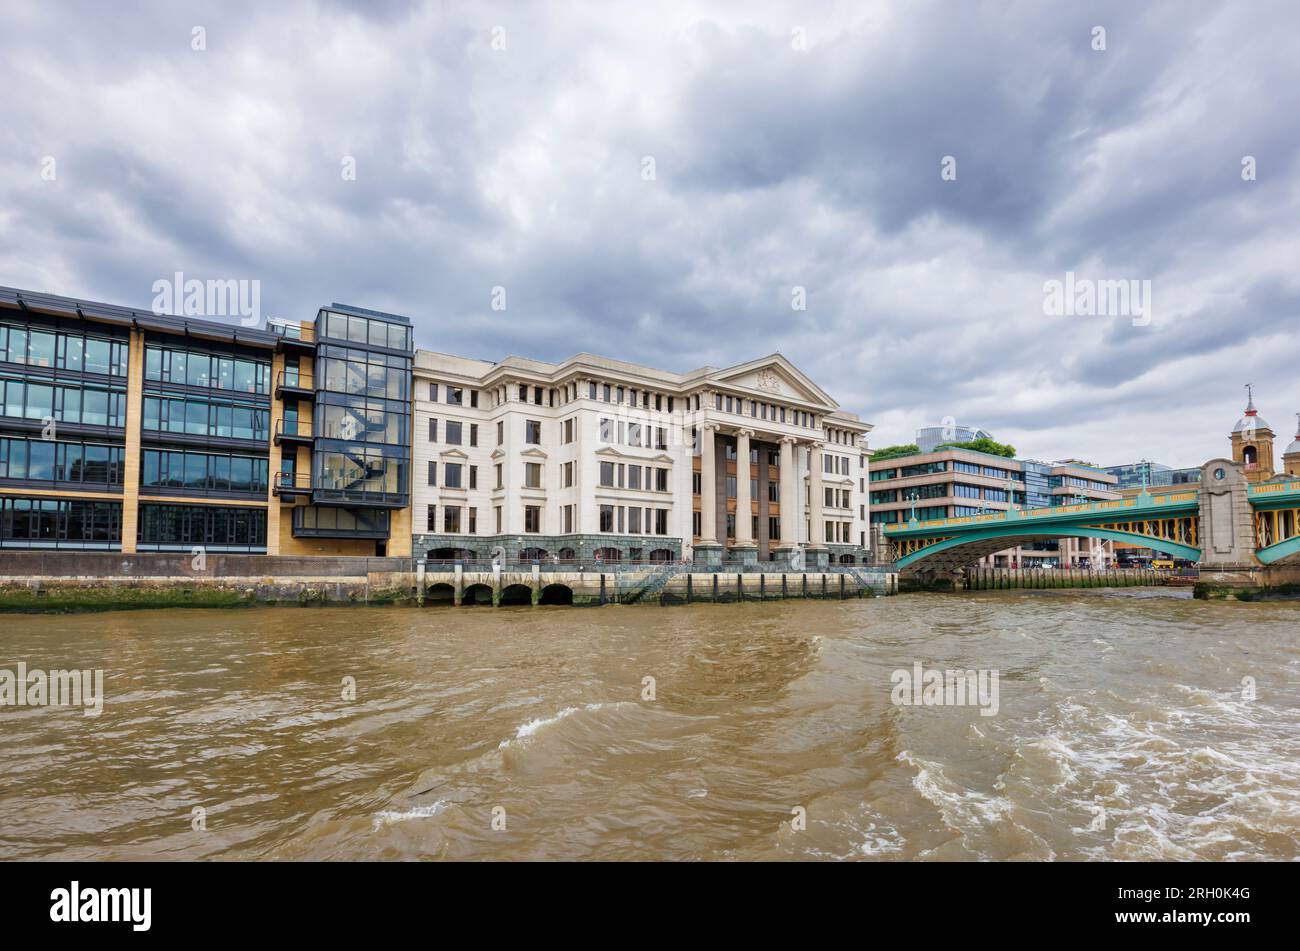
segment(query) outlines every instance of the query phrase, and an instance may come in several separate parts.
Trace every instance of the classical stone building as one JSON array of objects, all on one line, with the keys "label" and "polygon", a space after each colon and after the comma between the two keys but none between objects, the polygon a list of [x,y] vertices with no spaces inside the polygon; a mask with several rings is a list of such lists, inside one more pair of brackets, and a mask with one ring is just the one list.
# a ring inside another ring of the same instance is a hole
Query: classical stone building
[{"label": "classical stone building", "polygon": [[815,565],[861,562],[867,541],[865,434],[872,428],[840,408],[828,394],[779,354],[724,369],[709,367],[676,373],[584,353],[554,364],[514,356],[495,363],[417,350],[414,374],[414,553],[436,559],[504,557],[585,562],[692,560],[709,564],[773,562]]}]

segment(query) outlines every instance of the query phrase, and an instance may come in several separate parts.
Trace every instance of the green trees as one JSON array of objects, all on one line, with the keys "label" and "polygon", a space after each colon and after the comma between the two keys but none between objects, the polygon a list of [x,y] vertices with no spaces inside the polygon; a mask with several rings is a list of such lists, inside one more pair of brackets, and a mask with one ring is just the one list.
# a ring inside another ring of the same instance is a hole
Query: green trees
[{"label": "green trees", "polygon": [[920,452],[918,444],[900,444],[879,449],[872,455],[871,460],[873,465],[879,462],[898,457],[918,454]]}]

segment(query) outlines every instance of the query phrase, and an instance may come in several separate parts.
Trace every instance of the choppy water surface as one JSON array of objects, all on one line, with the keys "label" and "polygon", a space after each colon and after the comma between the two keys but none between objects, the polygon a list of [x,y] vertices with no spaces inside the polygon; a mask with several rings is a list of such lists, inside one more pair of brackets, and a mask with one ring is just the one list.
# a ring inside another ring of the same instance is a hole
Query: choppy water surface
[{"label": "choppy water surface", "polygon": [[[55,708],[0,708],[0,858],[576,859],[1295,859],[1300,856],[1300,603],[1212,604],[1132,589],[1123,591],[991,593],[850,601],[584,609],[562,608],[183,610],[52,617],[0,616],[0,667],[104,668],[107,702],[100,718]],[[918,662],[939,668],[994,668],[1000,672],[999,712],[986,718],[973,707],[904,707],[891,704],[890,673]],[[357,700],[340,698],[346,676],[357,680]],[[195,806],[206,809],[206,831],[191,828]],[[807,830],[790,827],[796,806],[806,810]],[[1256,700],[1242,699],[1245,677],[1255,678]],[[646,677],[654,677],[655,700],[642,699]]]}]

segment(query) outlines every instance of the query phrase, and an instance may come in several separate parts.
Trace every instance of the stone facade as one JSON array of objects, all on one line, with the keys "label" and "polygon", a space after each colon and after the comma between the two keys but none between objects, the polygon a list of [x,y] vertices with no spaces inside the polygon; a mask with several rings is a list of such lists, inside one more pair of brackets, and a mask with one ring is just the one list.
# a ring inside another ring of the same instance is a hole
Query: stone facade
[{"label": "stone facade", "polygon": [[680,374],[582,353],[556,365],[516,357],[495,363],[418,351],[415,366],[414,553],[465,551],[486,558],[499,546],[507,559],[573,552],[574,558],[594,558],[597,550],[617,551],[619,560],[689,559],[706,564],[826,565],[831,558],[863,561],[868,520],[865,438],[871,427],[850,414],[779,354],[725,369],[706,367]]}]

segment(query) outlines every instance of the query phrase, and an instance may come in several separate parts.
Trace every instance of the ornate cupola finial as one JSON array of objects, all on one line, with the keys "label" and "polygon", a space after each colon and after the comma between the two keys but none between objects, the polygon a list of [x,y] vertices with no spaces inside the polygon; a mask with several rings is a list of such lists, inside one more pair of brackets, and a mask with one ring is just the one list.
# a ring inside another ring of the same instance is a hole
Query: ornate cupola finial
[{"label": "ornate cupola finial", "polygon": [[1248,392],[1248,403],[1244,414],[1248,416],[1253,416],[1257,415],[1257,411],[1253,403],[1253,384],[1248,384],[1244,385]]}]

